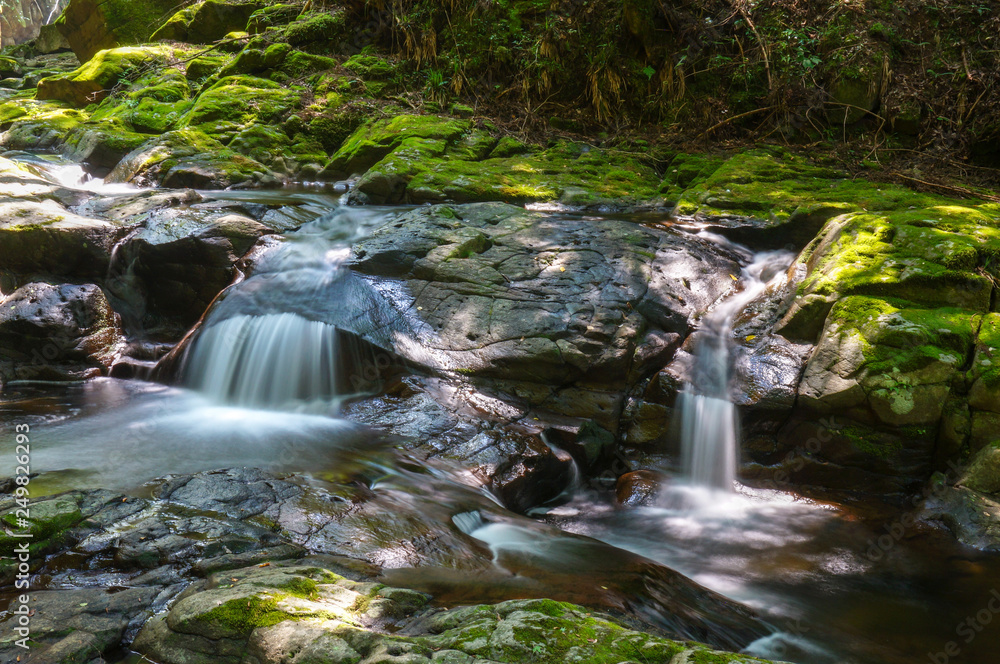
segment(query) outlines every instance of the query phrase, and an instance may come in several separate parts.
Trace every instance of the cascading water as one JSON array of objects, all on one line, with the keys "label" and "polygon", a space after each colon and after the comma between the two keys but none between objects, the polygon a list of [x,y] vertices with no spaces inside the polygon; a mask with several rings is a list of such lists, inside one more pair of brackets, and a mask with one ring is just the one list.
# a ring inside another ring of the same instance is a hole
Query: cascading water
[{"label": "cascading water", "polygon": [[735,481],[740,434],[738,416],[731,394],[734,343],[733,334],[733,321],[736,315],[766,289],[770,280],[789,266],[795,256],[786,250],[757,253],[744,268],[738,281],[739,292],[720,303],[704,317],[696,338],[692,379],[687,388],[679,397],[682,451],[685,474],[696,485],[731,491]]},{"label": "cascading water", "polygon": [[389,343],[389,339],[401,326],[390,305],[344,265],[351,242],[388,217],[384,211],[342,207],[288,235],[286,240],[256,265],[253,276],[231,289],[208,316],[185,360],[185,383],[223,403],[246,407],[288,410],[317,409],[326,412],[336,409],[337,398],[358,390],[356,376],[344,375],[363,362],[339,342],[344,331]]}]

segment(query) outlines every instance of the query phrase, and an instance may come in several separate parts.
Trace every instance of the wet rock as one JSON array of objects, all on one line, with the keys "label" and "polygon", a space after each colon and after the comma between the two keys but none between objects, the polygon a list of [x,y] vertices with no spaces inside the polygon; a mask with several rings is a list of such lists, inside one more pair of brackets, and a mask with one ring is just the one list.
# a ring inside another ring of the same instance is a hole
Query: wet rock
[{"label": "wet rock", "polygon": [[[519,662],[544,656],[558,662],[577,657],[587,661],[612,661],[639,653],[643,659],[665,660],[679,655],[725,662],[762,661],[710,650],[698,644],[677,642],[625,628],[606,615],[591,613],[579,606],[547,600],[520,600],[434,612],[412,618],[427,603],[427,597],[409,590],[351,581],[321,567],[281,566],[264,571],[250,568],[211,578],[187,591],[165,616],[154,618],[142,629],[132,647],[163,664],[185,664],[203,661],[240,661],[240,655],[247,652],[255,664],[278,664],[291,649],[304,661],[319,657],[331,662],[387,661],[428,662]],[[390,635],[381,630],[402,625],[403,629]]]},{"label": "wet rock", "polygon": [[[939,427],[949,395],[963,381],[962,366],[973,350],[978,317],[969,311],[921,309],[911,305],[897,307],[884,300],[857,296],[841,299],[829,315],[826,328],[807,365],[799,388],[796,412],[777,435],[781,455],[802,448],[804,441],[813,441],[810,451],[797,457],[793,478],[804,483],[829,487],[900,492],[925,481],[933,471]],[[836,466],[845,471],[838,480]],[[863,476],[868,484],[856,484]]]},{"label": "wet rock", "polygon": [[993,551],[1000,551],[1000,505],[995,494],[984,494],[968,486],[952,486],[942,475],[936,475],[931,483],[928,497],[923,503],[919,516],[923,519],[943,523],[961,543],[980,550]]},{"label": "wet rock", "polygon": [[637,470],[625,474],[618,478],[615,492],[617,504],[627,507],[633,507],[651,504],[657,496],[667,476],[660,472],[652,470]]},{"label": "wet rock", "polygon": [[0,201],[0,269],[22,274],[45,273],[75,277],[103,277],[107,272],[112,248],[116,240],[124,234],[125,228],[107,221],[82,217],[72,213],[53,200],[34,201],[6,199]]},{"label": "wet rock", "polygon": [[[104,662],[99,656],[119,648],[128,630],[137,627],[152,613],[151,608],[159,592],[157,588],[121,588],[114,592],[103,588],[82,588],[32,592],[30,631],[31,642],[30,659],[46,662]],[[9,662],[14,662],[26,652],[12,643],[16,616],[7,615],[0,623],[12,636],[0,644],[0,657]]]},{"label": "wet rock", "polygon": [[1000,493],[1000,444],[994,443],[985,446],[977,452],[970,462],[964,475],[960,480],[960,484],[980,493],[991,494]]},{"label": "wet rock", "polygon": [[114,273],[121,276],[121,285],[112,287],[117,291],[126,288],[140,288],[144,297],[146,309],[151,316],[176,320],[185,329],[197,321],[214,298],[233,281],[235,264],[263,234],[272,232],[270,228],[246,216],[229,213],[225,210],[200,210],[166,207],[149,211],[141,217],[143,225],[124,239],[117,250]]},{"label": "wet rock", "polygon": [[479,385],[493,384],[507,393],[518,395],[531,406],[574,417],[594,419],[605,428],[616,429],[624,392],[637,349],[652,362],[666,361],[675,335],[686,336],[690,319],[730,287],[729,272],[737,269],[733,258],[704,242],[623,222],[546,217],[501,204],[479,204],[458,208],[440,206],[413,212],[385,225],[354,247],[351,266],[357,271],[380,278],[405,279],[408,311],[426,325],[418,340],[432,351],[437,370],[455,371]]},{"label": "wet rock", "polygon": [[77,285],[33,282],[19,288],[0,300],[0,379],[76,379],[106,374],[125,348],[119,321],[110,307],[101,289],[93,284]]}]

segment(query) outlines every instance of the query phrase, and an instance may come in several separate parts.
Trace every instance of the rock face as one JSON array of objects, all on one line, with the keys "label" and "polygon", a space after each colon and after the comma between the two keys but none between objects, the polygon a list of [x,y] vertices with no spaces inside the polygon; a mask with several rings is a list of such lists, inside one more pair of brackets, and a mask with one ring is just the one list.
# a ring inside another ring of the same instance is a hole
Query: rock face
[{"label": "rock face", "polygon": [[37,36],[41,27],[55,18],[66,4],[67,0],[12,0],[4,5],[4,10],[0,15],[0,47],[5,47],[29,41]]},{"label": "rock face", "polygon": [[117,316],[112,310],[100,288],[92,284],[77,285],[34,282],[23,286],[0,300],[0,380],[21,379],[79,379],[107,373],[123,351],[124,343]]},{"label": "rock face", "polygon": [[995,266],[991,258],[1000,246],[994,219],[988,212],[956,206],[937,206],[913,211],[849,214],[832,219],[799,259],[799,268],[807,272],[795,300],[777,327],[787,338],[818,341],[798,389],[796,412],[779,433],[777,447],[755,458],[768,465],[780,457],[794,457],[787,476],[797,483],[836,488],[863,487],[877,492],[897,493],[912,489],[949,461],[973,453],[997,439],[998,386],[992,354],[998,345],[996,313],[992,314]]},{"label": "rock face", "polygon": [[154,31],[177,8],[174,0],[143,0],[136,2],[132,0],[70,0],[56,24],[81,62],[86,62],[100,50],[147,42]]},{"label": "rock face", "polygon": [[[380,228],[370,238],[354,245],[351,268],[380,280],[405,280],[407,296],[402,306],[423,325],[418,341],[438,359],[436,369],[468,377],[473,382],[515,395],[535,407],[572,417],[592,418],[609,430],[616,431],[625,389],[645,368],[669,359],[679,339],[689,333],[690,319],[732,286],[729,275],[738,270],[735,259],[712,244],[626,222],[583,220],[543,216],[502,204],[477,204],[459,208],[442,206],[418,210]],[[638,355],[649,363],[634,367]]]}]

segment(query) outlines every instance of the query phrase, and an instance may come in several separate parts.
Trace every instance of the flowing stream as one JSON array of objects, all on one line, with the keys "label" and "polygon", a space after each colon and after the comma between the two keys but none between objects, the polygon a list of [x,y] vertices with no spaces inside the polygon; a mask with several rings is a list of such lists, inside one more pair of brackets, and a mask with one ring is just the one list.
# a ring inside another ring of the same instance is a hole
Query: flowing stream
[{"label": "flowing stream", "polygon": [[[490,549],[498,571],[490,577],[464,578],[452,570],[406,570],[405,582],[433,589],[443,603],[526,596],[541,575],[566,587],[612,583],[617,566],[638,556],[669,566],[709,588],[755,608],[775,626],[775,632],[747,646],[750,653],[805,664],[899,664],[922,661],[954,638],[958,623],[988,605],[992,588],[1000,588],[1000,566],[994,558],[957,546],[948,534],[933,528],[915,529],[885,551],[872,549],[892,521],[882,509],[860,512],[803,500],[789,494],[748,490],[735,483],[739,427],[731,397],[732,318],[790,262],[787,253],[770,253],[748,259],[736,294],[717,304],[702,322],[695,377],[681,401],[686,477],[676,477],[666,489],[686,498],[633,509],[616,508],[607,493],[579,486],[565,504],[550,509],[531,525],[484,520],[480,511],[456,504],[476,505],[465,479],[445,466],[430,471],[435,481],[450,487],[432,500],[411,503],[428,522],[463,531]],[[33,384],[9,386],[0,397],[0,419],[6,424],[30,420],[34,434],[33,470],[46,473],[32,485],[38,492],[93,487],[142,492],[144,484],[166,472],[183,473],[241,465],[318,475],[348,459],[371,458],[386,478],[370,487],[374,493],[408,493],[427,480],[410,481],[402,464],[388,460],[379,436],[339,415],[340,399],[364,389],[350,379],[356,360],[346,357],[343,333],[360,330],[399,341],[417,335],[418,322],[401,317],[365,282],[342,265],[350,245],[398,213],[393,209],[337,207],[336,196],[309,191],[213,193],[218,198],[286,204],[308,218],[262,259],[252,277],[233,288],[209,313],[185,361],[183,386],[104,378],[71,385]],[[987,629],[962,648],[963,662],[993,663],[1000,648],[1000,630]],[[118,193],[67,168],[53,171],[62,182],[106,195]],[[552,526],[618,547],[563,537]],[[0,459],[0,475],[11,476],[9,454]]]},{"label": "flowing stream", "polygon": [[692,379],[678,399],[683,461],[686,476],[696,485],[731,491],[735,480],[739,449],[739,423],[736,408],[731,397],[733,374],[732,352],[734,348],[732,322],[742,309],[761,294],[775,274],[787,269],[795,257],[787,251],[757,253],[743,269],[738,281],[739,291],[718,304],[713,310],[704,316],[695,349],[695,364]]}]

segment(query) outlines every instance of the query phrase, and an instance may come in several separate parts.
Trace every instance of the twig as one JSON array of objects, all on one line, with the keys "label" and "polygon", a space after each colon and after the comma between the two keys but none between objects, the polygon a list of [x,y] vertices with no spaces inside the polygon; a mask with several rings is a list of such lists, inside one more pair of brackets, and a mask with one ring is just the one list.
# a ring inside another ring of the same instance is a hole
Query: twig
[{"label": "twig", "polygon": [[775,106],[770,106],[766,107],[763,107],[756,109],[730,117],[720,122],[706,130],[697,136],[696,139],[701,138],[713,132],[717,129],[729,123],[742,118],[761,112],[775,109]]},{"label": "twig", "polygon": [[940,189],[953,192],[967,197],[976,198],[987,200],[994,202],[1000,202],[1000,196],[996,196],[972,191],[963,187],[959,187],[930,182],[906,176],[896,172],[894,175],[905,180],[911,181],[922,185],[939,188]]}]

